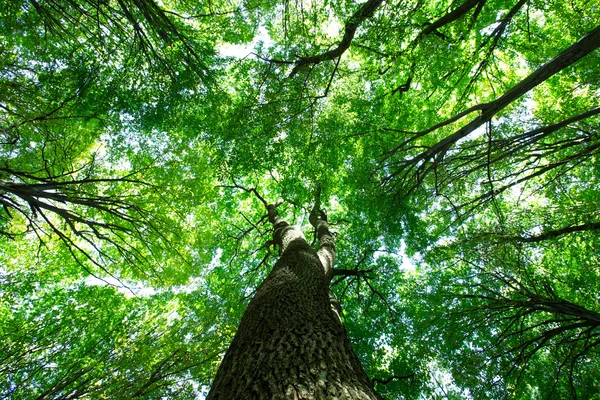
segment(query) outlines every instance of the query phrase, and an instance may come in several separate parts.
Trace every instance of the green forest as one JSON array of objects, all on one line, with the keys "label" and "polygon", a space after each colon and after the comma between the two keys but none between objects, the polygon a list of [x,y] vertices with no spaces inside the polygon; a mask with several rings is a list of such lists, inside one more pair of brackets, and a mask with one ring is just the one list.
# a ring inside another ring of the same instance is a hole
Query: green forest
[{"label": "green forest", "polygon": [[[5,0],[0,9],[0,398],[5,399],[460,399],[600,399],[600,3],[596,0],[427,0]],[[301,262],[289,254],[305,254]]]}]

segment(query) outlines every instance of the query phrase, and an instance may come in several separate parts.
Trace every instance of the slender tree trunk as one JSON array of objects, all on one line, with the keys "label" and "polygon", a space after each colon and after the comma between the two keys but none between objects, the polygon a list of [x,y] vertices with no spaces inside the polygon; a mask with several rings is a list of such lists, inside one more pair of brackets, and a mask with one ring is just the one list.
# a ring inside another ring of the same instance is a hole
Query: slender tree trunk
[{"label": "slender tree trunk", "polygon": [[268,206],[269,216],[275,227],[274,237],[282,249],[281,255],[270,274],[261,284],[243,316],[237,332],[220,366],[208,397],[212,400],[257,399],[379,399],[371,383],[350,345],[346,332],[336,311],[332,309],[328,293],[335,252],[335,247],[324,218],[311,218],[311,222],[318,231],[320,246],[318,253],[310,247],[299,229],[290,226],[278,216],[273,206]]}]

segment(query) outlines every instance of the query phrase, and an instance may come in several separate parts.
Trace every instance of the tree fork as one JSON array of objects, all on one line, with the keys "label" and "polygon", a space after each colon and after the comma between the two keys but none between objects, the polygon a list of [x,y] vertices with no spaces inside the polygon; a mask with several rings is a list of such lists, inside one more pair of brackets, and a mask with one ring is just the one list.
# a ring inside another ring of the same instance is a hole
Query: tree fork
[{"label": "tree fork", "polygon": [[291,226],[279,215],[274,204],[266,205],[269,219],[274,226],[273,239],[281,248],[281,255],[270,273],[260,285],[245,311],[235,336],[220,366],[208,396],[208,400],[225,399],[380,399],[353,350],[343,326],[329,299],[329,282],[335,256],[335,244],[327,225],[326,214],[319,209],[320,189],[309,220],[317,231],[320,246],[317,252],[310,246],[299,228]]}]

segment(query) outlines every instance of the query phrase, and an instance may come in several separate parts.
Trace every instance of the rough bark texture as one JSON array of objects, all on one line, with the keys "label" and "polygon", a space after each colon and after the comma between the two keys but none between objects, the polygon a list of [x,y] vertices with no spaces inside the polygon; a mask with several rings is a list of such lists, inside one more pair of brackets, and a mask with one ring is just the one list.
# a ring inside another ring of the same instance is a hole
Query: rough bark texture
[{"label": "rough bark texture", "polygon": [[[237,332],[222,362],[208,396],[209,400],[254,399],[377,399],[371,383],[351,347],[344,328],[330,304],[325,268],[316,252],[307,243],[299,229],[288,226],[271,208],[270,216],[275,228],[275,239],[282,245],[283,251],[272,271],[260,286],[245,312]],[[328,233],[321,239],[331,249],[332,244],[326,240],[331,237]]]}]

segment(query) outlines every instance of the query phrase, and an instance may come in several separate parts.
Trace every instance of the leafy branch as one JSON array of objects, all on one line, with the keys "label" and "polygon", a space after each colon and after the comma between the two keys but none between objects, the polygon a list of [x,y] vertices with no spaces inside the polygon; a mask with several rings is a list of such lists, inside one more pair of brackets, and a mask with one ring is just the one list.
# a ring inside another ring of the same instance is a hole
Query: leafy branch
[{"label": "leafy branch", "polygon": [[[540,84],[600,47],[600,27],[596,27],[587,35],[563,51],[553,59],[542,66],[495,100],[491,102],[478,104],[448,119],[419,132],[410,133],[408,138],[392,149],[384,154],[382,165],[394,169],[382,181],[383,186],[396,192],[399,197],[406,197],[422,184],[424,180],[429,174],[434,173],[441,164],[451,148],[478,128],[489,121],[498,113],[510,104]],[[418,140],[444,127],[457,122],[473,112],[479,112],[478,116],[456,131],[440,140],[415,156],[397,161],[391,159],[395,154],[405,150]]]}]

